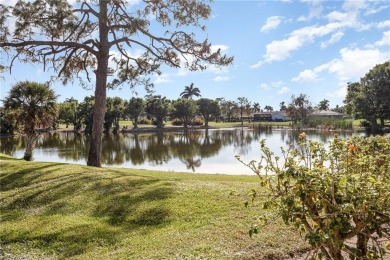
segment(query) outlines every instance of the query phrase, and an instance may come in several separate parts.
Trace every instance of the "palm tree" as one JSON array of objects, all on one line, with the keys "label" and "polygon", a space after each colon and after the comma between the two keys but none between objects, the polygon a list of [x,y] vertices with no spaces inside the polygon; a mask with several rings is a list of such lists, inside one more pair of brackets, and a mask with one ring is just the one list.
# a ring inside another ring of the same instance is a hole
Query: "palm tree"
[{"label": "palm tree", "polygon": [[24,81],[26,82],[19,82],[12,87],[7,98],[3,101],[5,110],[9,112],[12,119],[16,121],[16,125],[21,127],[21,131],[26,135],[27,139],[26,152],[25,150],[24,159],[28,161],[32,160],[33,151],[35,147],[35,143],[38,137],[35,128],[38,126],[42,126],[47,127],[51,125],[57,114],[57,109],[56,100],[57,96],[48,84],[42,84],[34,82]]},{"label": "palm tree", "polygon": [[329,100],[323,99],[323,100],[319,102],[318,106],[317,106],[319,110],[329,110]]},{"label": "palm tree", "polygon": [[194,88],[194,83],[190,83],[192,84],[189,86],[185,86],[185,87],[184,91],[180,94],[181,97],[187,99],[192,99],[192,96],[200,97],[201,96],[199,88],[195,87]]},{"label": "palm tree", "polygon": [[253,104],[253,110],[256,114],[256,112],[260,112],[261,108],[260,110],[260,104],[256,102]]}]

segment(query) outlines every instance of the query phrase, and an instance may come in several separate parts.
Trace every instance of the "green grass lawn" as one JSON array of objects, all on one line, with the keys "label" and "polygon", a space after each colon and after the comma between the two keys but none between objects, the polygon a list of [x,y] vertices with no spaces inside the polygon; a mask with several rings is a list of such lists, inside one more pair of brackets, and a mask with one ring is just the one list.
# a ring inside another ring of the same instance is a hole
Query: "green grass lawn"
[{"label": "green grass lawn", "polygon": [[245,209],[244,204],[251,189],[259,189],[258,180],[253,176],[208,175],[108,168],[95,168],[84,166],[58,163],[28,162],[0,154],[0,258],[13,259],[200,259],[264,259],[295,254],[307,247],[296,231],[278,221],[261,228],[261,233],[250,239],[247,231],[260,213],[259,201]]}]

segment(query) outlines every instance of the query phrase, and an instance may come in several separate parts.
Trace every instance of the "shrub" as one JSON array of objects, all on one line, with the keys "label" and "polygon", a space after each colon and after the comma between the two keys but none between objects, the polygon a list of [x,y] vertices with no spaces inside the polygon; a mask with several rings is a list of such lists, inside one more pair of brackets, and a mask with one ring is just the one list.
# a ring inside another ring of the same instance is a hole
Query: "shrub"
[{"label": "shrub", "polygon": [[[390,210],[390,135],[364,138],[356,136],[348,139],[340,139],[336,136],[327,149],[322,143],[306,140],[305,134],[301,133],[299,144],[295,147],[291,146],[287,149],[281,148],[283,159],[274,155],[266,145],[265,140],[261,141],[262,158],[260,162],[253,161],[247,164],[260,178],[260,183],[268,191],[264,194],[253,192],[253,198],[263,195],[266,199],[263,204],[264,208],[274,208],[286,224],[293,224],[304,236],[307,241],[314,249],[313,254],[330,259],[343,259],[341,252],[346,252],[351,259],[384,259],[385,250],[382,244],[378,243],[378,239],[389,236]],[[249,231],[251,235],[260,231],[256,226]],[[266,215],[260,219],[266,220]]]},{"label": "shrub", "polygon": [[308,127],[316,127],[321,126],[325,128],[343,129],[345,130],[354,128],[353,127],[353,120],[349,119],[342,119],[324,118],[313,118],[309,120],[307,124]]},{"label": "shrub", "polygon": [[145,118],[141,118],[138,120],[138,124],[151,124],[151,121]]},{"label": "shrub", "polygon": [[192,120],[191,125],[196,126],[200,126],[204,125],[204,121],[203,120],[199,118],[196,118]]},{"label": "shrub", "polygon": [[179,119],[176,118],[172,120],[171,123],[171,124],[175,126],[179,126],[183,125],[183,121]]}]

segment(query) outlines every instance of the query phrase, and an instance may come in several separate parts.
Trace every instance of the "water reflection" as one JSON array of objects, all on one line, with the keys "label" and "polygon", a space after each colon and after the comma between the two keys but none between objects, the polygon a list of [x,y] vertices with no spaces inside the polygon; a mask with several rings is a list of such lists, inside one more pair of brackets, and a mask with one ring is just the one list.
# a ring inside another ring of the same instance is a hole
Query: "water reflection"
[{"label": "water reflection", "polygon": [[[210,173],[243,174],[251,174],[250,170],[236,160],[233,156],[238,154],[245,161],[257,160],[260,156],[259,140],[267,138],[267,145],[277,153],[282,146],[297,143],[299,132],[283,129],[259,128],[257,129],[201,130],[195,130],[183,132],[168,132],[107,135],[103,136],[102,164],[106,166],[151,169],[170,171],[180,171]],[[89,135],[69,133],[46,133],[40,135],[33,158],[38,161],[67,162],[82,164],[86,164],[89,144]],[[1,137],[0,152],[12,155],[17,158],[23,157],[25,143],[25,139],[20,137]],[[325,132],[307,132],[307,137],[311,139],[326,142],[333,138],[333,134]],[[341,138],[351,135],[348,133],[340,134]]]}]

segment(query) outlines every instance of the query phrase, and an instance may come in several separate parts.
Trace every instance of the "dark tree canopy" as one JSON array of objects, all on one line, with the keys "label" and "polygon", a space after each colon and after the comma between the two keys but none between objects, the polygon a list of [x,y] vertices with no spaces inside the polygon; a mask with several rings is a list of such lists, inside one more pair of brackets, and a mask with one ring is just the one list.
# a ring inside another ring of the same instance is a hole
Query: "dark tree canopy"
[{"label": "dark tree canopy", "polygon": [[373,130],[376,131],[379,126],[377,120],[379,120],[382,127],[383,127],[386,119],[390,119],[390,61],[385,62],[385,63],[377,65],[373,68],[358,82],[348,83],[347,90],[347,94],[344,102],[346,105],[347,112],[353,114],[355,118],[367,120],[371,125]]},{"label": "dark tree canopy", "polygon": [[[208,64],[223,66],[232,63],[233,58],[221,54],[221,50],[213,51],[207,39],[199,41],[195,34],[189,31],[189,26],[206,30],[200,21],[209,17],[211,10],[206,0],[164,0],[158,1],[144,0],[132,7],[128,0],[81,0],[72,6],[65,0],[36,0],[29,2],[20,0],[13,6],[0,5],[0,47],[10,58],[9,68],[11,72],[15,61],[43,64],[45,70],[52,69],[64,83],[78,78],[83,83],[93,80],[93,73],[95,78],[95,98],[93,114],[92,138],[87,165],[100,166],[101,147],[107,87],[116,87],[125,82],[133,86],[141,84],[148,88],[152,86],[148,76],[152,73],[161,73],[160,68],[162,64],[175,68],[182,67],[192,70],[205,70]],[[15,31],[9,31],[12,15],[15,20]],[[134,55],[136,49],[140,54]]]},{"label": "dark tree canopy", "polygon": [[171,115],[173,118],[177,118],[182,120],[183,121],[183,125],[186,129],[191,122],[191,121],[195,116],[198,110],[196,102],[194,100],[186,99],[178,99],[173,102],[172,107]]},{"label": "dark tree canopy", "polygon": [[321,100],[317,106],[318,109],[321,110],[329,110],[329,100],[325,99]]},{"label": "dark tree canopy", "polygon": [[19,82],[12,87],[8,95],[3,101],[5,110],[10,118],[14,121],[16,126],[20,128],[22,133],[26,134],[27,140],[26,150],[24,156],[24,160],[32,160],[33,152],[38,136],[35,129],[39,127],[51,127],[58,111],[56,102],[57,96],[52,88],[50,88],[48,84],[44,84],[33,82],[26,81],[22,82]]},{"label": "dark tree canopy", "polygon": [[205,122],[205,126],[207,127],[211,117],[215,117],[216,118],[220,116],[221,112],[219,105],[217,101],[205,98],[200,98],[202,99],[197,100],[198,110],[199,114],[201,115]]}]

